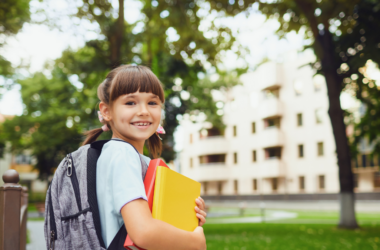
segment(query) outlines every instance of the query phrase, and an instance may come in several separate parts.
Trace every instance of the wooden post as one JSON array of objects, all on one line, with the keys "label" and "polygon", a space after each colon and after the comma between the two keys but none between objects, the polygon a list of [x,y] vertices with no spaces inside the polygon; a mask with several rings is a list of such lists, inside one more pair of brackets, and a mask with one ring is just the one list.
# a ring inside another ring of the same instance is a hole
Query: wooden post
[{"label": "wooden post", "polygon": [[28,190],[26,187],[22,187],[21,198],[20,217],[20,250],[26,250],[27,232],[27,218],[28,198]]},{"label": "wooden post", "polygon": [[18,184],[19,180],[19,175],[16,170],[10,169],[5,172],[3,176],[4,185],[0,187],[0,250],[15,250],[20,249],[20,230],[21,200],[22,186]]}]

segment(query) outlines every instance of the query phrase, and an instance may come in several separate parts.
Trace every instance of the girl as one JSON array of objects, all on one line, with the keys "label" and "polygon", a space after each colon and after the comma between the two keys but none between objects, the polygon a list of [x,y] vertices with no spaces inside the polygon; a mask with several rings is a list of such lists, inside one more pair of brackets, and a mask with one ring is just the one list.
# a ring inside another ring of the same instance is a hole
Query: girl
[{"label": "girl", "polygon": [[202,198],[196,198],[196,215],[199,219],[199,226],[192,232],[184,231],[162,221],[153,219],[147,201],[143,181],[146,171],[140,161],[140,155],[149,166],[149,158],[142,155],[144,145],[147,140],[150,152],[155,159],[160,155],[162,148],[161,141],[156,131],[163,130],[160,125],[162,105],[164,104],[164,92],[160,82],[149,68],[142,66],[125,65],[112,70],[98,88],[98,96],[101,101],[99,105],[99,119],[104,124],[102,128],[92,130],[87,133],[87,138],[83,144],[92,143],[104,131],[111,130],[113,139],[105,144],[97,163],[97,196],[99,207],[102,237],[107,248],[120,228],[124,224],[130,237],[135,244],[146,249],[201,249],[206,249],[206,242],[202,227],[206,220],[205,204]]}]

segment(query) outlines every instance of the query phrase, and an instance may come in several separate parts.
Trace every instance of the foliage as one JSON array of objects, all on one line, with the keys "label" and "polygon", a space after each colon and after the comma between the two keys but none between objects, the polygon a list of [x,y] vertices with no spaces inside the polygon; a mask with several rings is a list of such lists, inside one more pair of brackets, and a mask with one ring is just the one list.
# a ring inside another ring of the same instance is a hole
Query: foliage
[{"label": "foliage", "polygon": [[[59,162],[63,159],[66,153],[76,150],[81,142],[81,132],[83,128],[77,117],[81,116],[84,121],[90,116],[82,111],[82,107],[77,103],[76,99],[79,94],[77,90],[70,82],[60,68],[55,68],[50,79],[41,73],[37,73],[32,77],[24,80],[20,80],[22,99],[25,105],[25,110],[23,115],[14,117],[12,120],[8,120],[3,123],[3,130],[0,136],[0,140],[6,140],[11,142],[12,151],[17,152],[27,149],[32,149],[33,154],[37,160],[36,168],[40,169],[40,176],[46,178],[52,173],[51,170],[57,167]],[[73,125],[67,126],[68,122]]]},{"label": "foliage", "polygon": [[[380,125],[380,115],[378,112],[380,109],[379,97],[380,99],[380,79],[374,79],[373,74],[375,69],[379,70],[380,58],[380,34],[372,31],[380,29],[380,2],[371,0],[366,0],[361,2],[356,6],[354,14],[355,26],[348,32],[337,39],[337,46],[336,51],[341,58],[342,62],[339,72],[343,79],[345,91],[351,94],[363,103],[363,107],[365,111],[361,113],[360,121],[351,120],[355,125],[355,132],[352,139],[352,150],[354,154],[358,152],[358,143],[364,138],[368,138],[369,142],[373,143],[374,149],[372,153],[380,155],[380,146],[378,126]],[[347,114],[352,118],[351,114]]]},{"label": "foliage", "polygon": [[[3,41],[0,41],[0,48],[4,45],[5,38],[12,35],[17,34],[22,27],[24,23],[29,21],[30,19],[29,4],[30,0],[20,0],[16,1],[12,0],[2,0],[0,3],[0,35]],[[11,77],[14,72],[10,62],[0,55],[0,75],[7,78]],[[2,84],[0,81],[0,99],[2,94],[2,88],[10,88],[10,81],[3,79]]]}]

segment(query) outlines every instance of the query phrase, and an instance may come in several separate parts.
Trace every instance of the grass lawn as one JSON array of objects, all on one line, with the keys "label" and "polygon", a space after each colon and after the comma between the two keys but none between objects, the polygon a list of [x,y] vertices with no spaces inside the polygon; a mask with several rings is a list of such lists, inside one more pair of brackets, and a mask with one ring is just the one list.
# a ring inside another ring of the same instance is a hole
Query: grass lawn
[{"label": "grass lawn", "polygon": [[339,250],[348,249],[373,250],[380,249],[380,225],[369,224],[361,226],[361,229],[355,230],[347,230],[337,229],[335,225],[317,224],[277,224],[273,223],[263,224],[206,224],[204,226],[207,242],[207,249],[230,250],[238,249],[281,250],[287,249],[294,250],[307,250],[312,249],[325,250]]}]

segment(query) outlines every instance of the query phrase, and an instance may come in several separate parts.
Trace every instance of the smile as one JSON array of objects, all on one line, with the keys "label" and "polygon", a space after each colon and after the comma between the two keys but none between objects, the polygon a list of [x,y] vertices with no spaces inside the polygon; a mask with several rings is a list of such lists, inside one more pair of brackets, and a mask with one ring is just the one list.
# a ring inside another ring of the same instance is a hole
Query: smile
[{"label": "smile", "polygon": [[153,123],[147,122],[133,122],[135,123],[130,123],[133,125],[139,127],[147,127],[151,125]]}]

